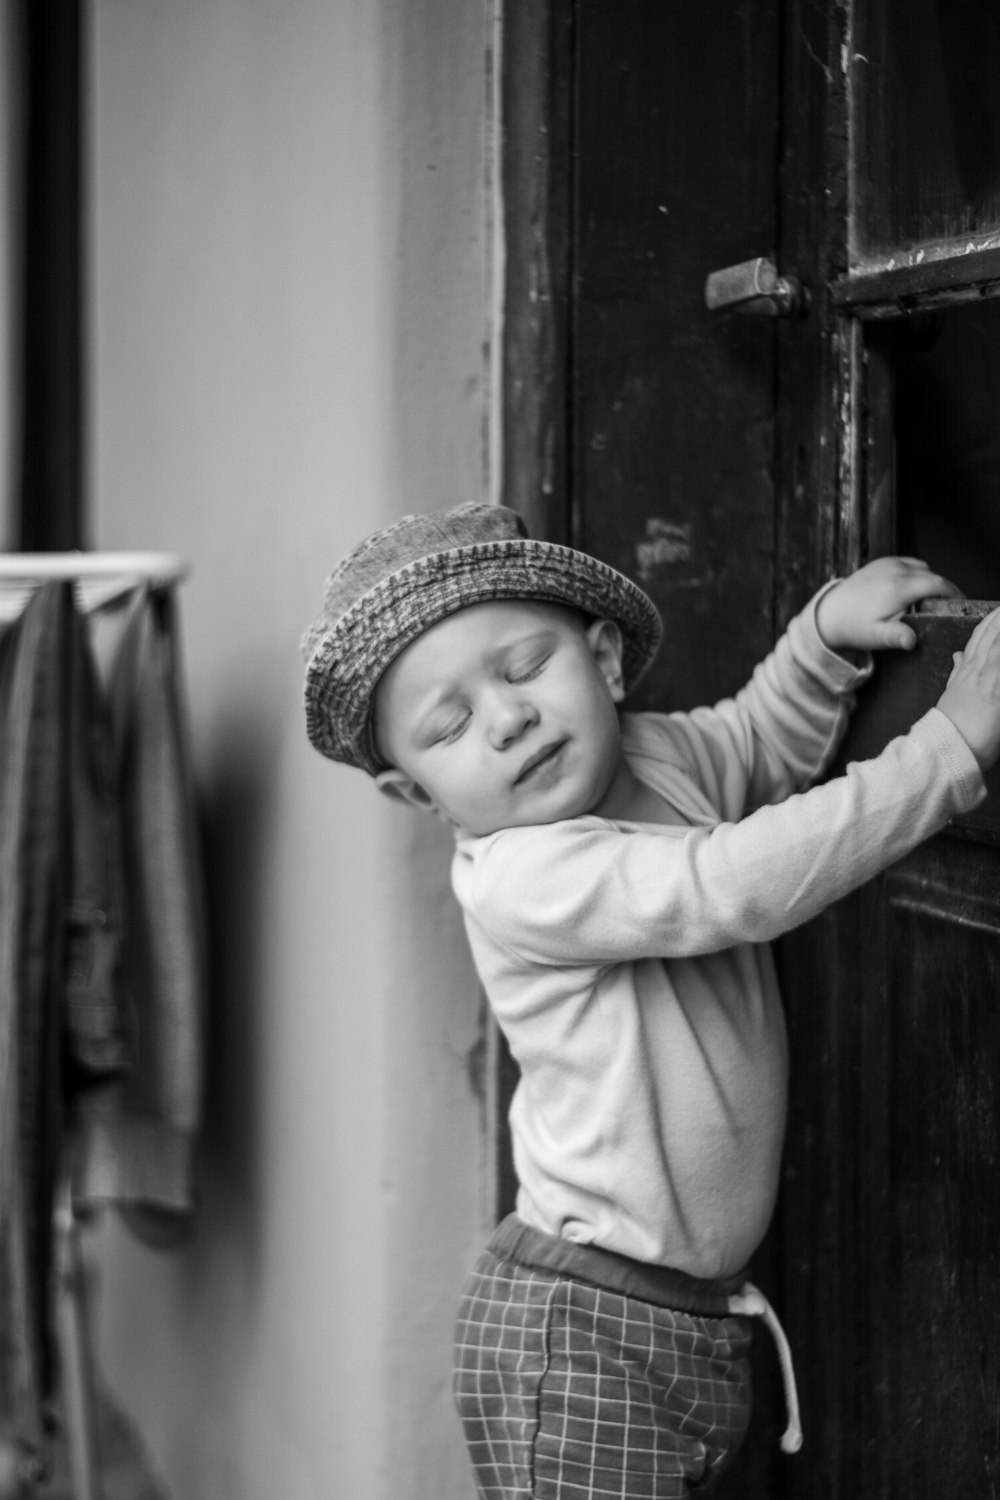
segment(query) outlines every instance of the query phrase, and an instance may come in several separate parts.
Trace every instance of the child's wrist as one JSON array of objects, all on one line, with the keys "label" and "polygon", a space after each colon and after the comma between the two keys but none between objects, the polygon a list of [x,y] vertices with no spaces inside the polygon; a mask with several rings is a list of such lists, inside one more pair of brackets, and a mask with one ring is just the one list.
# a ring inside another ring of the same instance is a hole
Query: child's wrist
[{"label": "child's wrist", "polygon": [[835,597],[840,587],[840,580],[837,580],[823,592],[817,600],[814,618],[817,632],[822,643],[830,650],[839,654],[846,649],[851,649],[851,642],[844,638],[839,624]]},{"label": "child's wrist", "polygon": [[828,602],[838,590],[844,579],[834,579],[817,598],[813,613],[813,622],[820,644],[857,670],[862,669],[868,661],[867,646],[859,645],[845,629],[836,605],[831,607]]},{"label": "child's wrist", "polygon": [[965,741],[982,771],[989,769],[995,762],[1000,741],[1000,729],[997,724],[995,714],[990,714],[984,705],[976,701],[973,696],[949,686],[935,705],[950,721]]}]

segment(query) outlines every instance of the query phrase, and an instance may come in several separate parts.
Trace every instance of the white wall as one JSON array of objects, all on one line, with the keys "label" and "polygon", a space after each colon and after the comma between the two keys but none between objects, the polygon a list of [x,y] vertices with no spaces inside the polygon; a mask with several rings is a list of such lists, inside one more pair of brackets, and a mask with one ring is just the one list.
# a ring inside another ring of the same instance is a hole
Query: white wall
[{"label": "white wall", "polygon": [[488,270],[484,173],[489,0],[94,0],[91,14],[90,459],[92,546],[172,549],[190,557],[194,573],[182,593],[183,642],[197,766],[208,836],[214,952],[208,1121],[198,1170],[203,1202],[195,1243],[171,1255],[144,1249],[112,1223],[102,1232],[101,1361],[107,1380],[139,1424],[177,1500],[457,1500],[472,1494],[449,1390],[451,1325],[458,1288],[485,1230],[484,1113],[473,1082],[480,1027],[476,986],[447,886],[448,838],[431,822],[380,801],[365,777],[322,760],[304,739],[298,636],[318,607],[328,569],[365,532],[399,514],[483,496]]}]

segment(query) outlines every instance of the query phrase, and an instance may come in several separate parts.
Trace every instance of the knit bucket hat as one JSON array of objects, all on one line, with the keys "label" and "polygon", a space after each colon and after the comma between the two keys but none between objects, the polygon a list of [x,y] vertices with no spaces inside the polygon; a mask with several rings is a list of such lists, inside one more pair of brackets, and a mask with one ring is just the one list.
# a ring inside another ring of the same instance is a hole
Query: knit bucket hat
[{"label": "knit bucket hat", "polygon": [[662,635],[658,611],[648,596],[624,574],[588,555],[567,547],[529,538],[519,514],[505,507],[473,503],[430,514],[407,516],[360,543],[328,577],[322,611],[302,639],[306,668],[305,703],[308,738],[323,755],[375,774],[384,768],[375,751],[371,729],[372,699],[379,677],[406,646],[440,620],[468,606],[489,601],[520,599],[564,605],[617,622],[623,634],[623,673],[626,691],[635,684],[654,658]]}]

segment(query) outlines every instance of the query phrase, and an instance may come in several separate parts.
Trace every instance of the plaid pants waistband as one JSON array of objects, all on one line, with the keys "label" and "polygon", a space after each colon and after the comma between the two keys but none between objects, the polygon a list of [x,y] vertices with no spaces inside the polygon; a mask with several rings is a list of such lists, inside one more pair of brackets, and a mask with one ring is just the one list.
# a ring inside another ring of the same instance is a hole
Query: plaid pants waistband
[{"label": "plaid pants waistband", "polygon": [[707,1317],[742,1316],[761,1319],[773,1337],[779,1356],[789,1421],[781,1442],[783,1451],[796,1453],[802,1444],[798,1397],[791,1354],[782,1326],[766,1297],[743,1274],[721,1279],[696,1278],[673,1268],[638,1261],[595,1245],[581,1245],[540,1231],[512,1214],[503,1220],[492,1235],[487,1248],[496,1256],[525,1267],[544,1270],[678,1312]]},{"label": "plaid pants waistband", "polygon": [[699,1316],[725,1317],[733,1314],[729,1299],[744,1286],[746,1272],[724,1279],[697,1278],[672,1268],[639,1261],[594,1245],[583,1245],[537,1230],[512,1213],[495,1229],[488,1246],[494,1255],[517,1264],[549,1271],[672,1310]]}]

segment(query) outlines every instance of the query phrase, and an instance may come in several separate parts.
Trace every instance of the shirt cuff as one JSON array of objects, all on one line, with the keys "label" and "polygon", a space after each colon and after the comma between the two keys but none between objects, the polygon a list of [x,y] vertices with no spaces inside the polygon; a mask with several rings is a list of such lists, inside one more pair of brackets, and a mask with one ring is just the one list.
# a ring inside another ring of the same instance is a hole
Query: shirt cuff
[{"label": "shirt cuff", "polygon": [[915,723],[909,732],[911,738],[945,763],[956,792],[957,811],[961,813],[969,811],[983,801],[987,794],[983,774],[975,757],[961,733],[946,714],[935,706]]},{"label": "shirt cuff", "polygon": [[871,652],[851,650],[843,654],[828,646],[820,634],[817,622],[818,605],[823,597],[842,580],[834,577],[817,592],[799,616],[802,626],[804,648],[808,651],[811,664],[840,691],[853,692],[871,677],[874,670],[874,660]]}]

